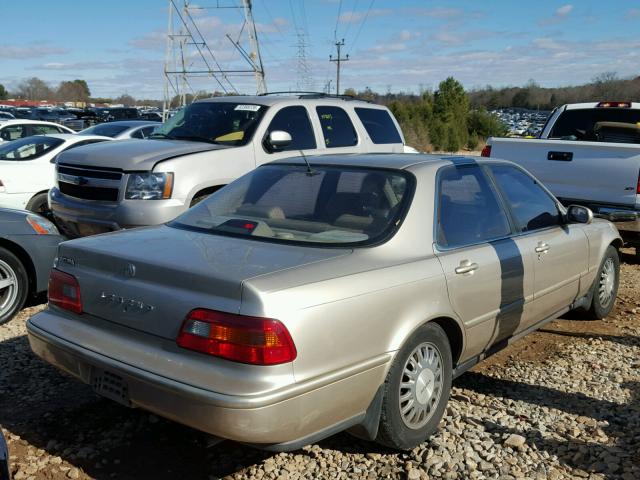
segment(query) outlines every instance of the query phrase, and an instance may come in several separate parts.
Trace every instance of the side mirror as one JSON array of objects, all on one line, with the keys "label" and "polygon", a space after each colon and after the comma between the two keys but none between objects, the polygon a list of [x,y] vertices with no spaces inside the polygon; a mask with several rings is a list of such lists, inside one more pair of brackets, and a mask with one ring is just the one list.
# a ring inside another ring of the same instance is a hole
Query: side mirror
[{"label": "side mirror", "polygon": [[593,218],[593,212],[588,208],[583,206],[575,205],[569,205],[567,212],[567,218],[570,223],[577,223],[588,224],[592,222]]},{"label": "side mirror", "polygon": [[279,130],[275,130],[270,132],[266,140],[266,143],[270,151],[275,151],[279,149],[283,148],[291,144],[292,140],[291,136],[288,132]]}]

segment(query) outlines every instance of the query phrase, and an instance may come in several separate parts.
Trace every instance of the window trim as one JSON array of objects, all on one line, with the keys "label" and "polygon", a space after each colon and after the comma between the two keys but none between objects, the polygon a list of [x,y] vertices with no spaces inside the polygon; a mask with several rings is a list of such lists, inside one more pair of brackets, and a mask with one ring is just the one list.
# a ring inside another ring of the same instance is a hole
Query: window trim
[{"label": "window trim", "polygon": [[[433,231],[433,244],[437,252],[448,252],[481,245],[487,245],[493,242],[513,237],[515,232],[509,210],[505,206],[505,202],[501,195],[501,191],[497,190],[492,178],[487,176],[486,172],[482,164],[477,163],[459,164],[441,166],[436,173],[436,184],[435,193]],[[510,231],[507,235],[481,241],[451,247],[442,245],[438,241],[438,237],[440,223],[441,187],[441,177],[444,171],[451,168],[470,168],[477,167],[479,171],[493,190],[499,205],[504,211]]]},{"label": "window trim", "polygon": [[[323,104],[321,105],[316,105],[314,108],[315,115],[320,129],[320,134],[322,141],[322,148],[326,150],[332,150],[340,148],[351,148],[358,147],[361,143],[361,136],[358,131],[354,122],[354,120],[346,109],[336,105],[327,105]],[[320,114],[319,115],[318,108],[325,108],[325,107],[338,109],[344,112],[350,123],[353,128],[355,134],[356,140],[355,144],[351,145],[342,146],[330,147],[326,145],[326,139]],[[360,121],[358,117],[358,122]]]}]

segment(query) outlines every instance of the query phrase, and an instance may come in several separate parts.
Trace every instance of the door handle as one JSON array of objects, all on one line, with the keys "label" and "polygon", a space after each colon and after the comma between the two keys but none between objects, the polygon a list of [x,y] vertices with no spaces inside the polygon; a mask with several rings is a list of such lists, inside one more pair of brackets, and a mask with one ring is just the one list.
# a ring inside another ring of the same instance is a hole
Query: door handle
[{"label": "door handle", "polygon": [[466,274],[471,273],[477,269],[479,267],[477,263],[472,263],[468,260],[462,260],[464,261],[460,262],[460,266],[456,268],[455,269],[455,273],[458,274]]},{"label": "door handle", "polygon": [[555,151],[549,151],[547,157],[548,160],[557,161],[572,161],[573,157],[573,152]]},{"label": "door handle", "polygon": [[550,247],[547,243],[541,242],[539,242],[537,247],[535,248],[535,252],[538,253],[546,253],[550,248]]}]

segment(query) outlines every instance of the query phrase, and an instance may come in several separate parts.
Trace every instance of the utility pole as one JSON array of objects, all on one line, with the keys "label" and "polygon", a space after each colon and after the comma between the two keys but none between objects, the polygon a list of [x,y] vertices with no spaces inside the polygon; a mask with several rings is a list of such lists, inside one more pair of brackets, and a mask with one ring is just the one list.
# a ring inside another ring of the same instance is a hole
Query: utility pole
[{"label": "utility pole", "polygon": [[337,50],[337,57],[335,58],[330,54],[330,62],[336,62],[337,69],[336,82],[336,94],[340,96],[340,74],[341,62],[349,61],[349,57],[348,53],[345,57],[341,57],[341,49],[344,45],[344,38],[340,41],[335,43]]}]

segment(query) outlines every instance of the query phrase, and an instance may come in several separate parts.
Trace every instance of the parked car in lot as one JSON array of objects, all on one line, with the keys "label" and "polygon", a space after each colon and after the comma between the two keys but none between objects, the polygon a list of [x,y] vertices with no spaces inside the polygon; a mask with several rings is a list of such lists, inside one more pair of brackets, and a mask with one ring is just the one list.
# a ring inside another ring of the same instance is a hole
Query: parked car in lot
[{"label": "parked car in lot", "polygon": [[117,121],[98,124],[78,132],[79,135],[97,135],[110,137],[116,139],[130,139],[134,138],[141,139],[147,139],[151,134],[160,125],[157,121],[134,120],[126,120],[124,121]]},{"label": "parked car in lot", "polygon": [[63,134],[68,133],[72,134],[76,133],[71,129],[55,123],[41,121],[21,119],[14,120],[0,121],[0,144],[4,142],[11,141],[33,135]]},{"label": "parked car in lot", "polygon": [[580,204],[591,208],[596,214],[605,216],[615,222],[625,242],[636,248],[636,253],[640,259],[640,103],[622,102],[595,102],[565,105],[554,110],[543,129],[539,139],[490,138],[482,155],[511,160],[521,165],[538,177],[565,204]]},{"label": "parked car in lot", "polygon": [[47,219],[29,212],[0,208],[0,324],[7,322],[23,307],[28,298],[32,298],[46,291],[49,274],[54,262],[58,245],[62,239],[54,225]]},{"label": "parked car in lot", "polygon": [[6,441],[3,434],[0,428],[0,480],[11,480],[9,465],[9,455]]},{"label": "parked car in lot", "polygon": [[6,120],[15,119],[15,116],[12,114],[8,112],[0,111],[0,120]]},{"label": "parked car in lot", "polygon": [[602,318],[613,309],[618,283],[620,237],[611,222],[593,218],[587,207],[564,207],[528,173],[512,163],[469,158],[390,154],[386,155],[313,157],[284,160],[258,167],[166,225],[77,239],[60,245],[57,268],[52,271],[48,309],[28,321],[30,346],[40,357],[92,385],[97,392],[125,405],[140,407],[220,437],[275,450],[292,450],[347,428],[357,435],[398,449],[412,449],[435,431],[448,401],[452,379],[494,352],[571,309],[584,308],[591,317]]},{"label": "parked car in lot", "polygon": [[[244,97],[220,97],[198,101],[181,110],[151,135],[152,141],[132,141],[98,145],[86,150],[66,153],[59,158],[57,185],[50,193],[50,203],[57,222],[68,236],[74,237],[139,226],[159,224],[171,220],[213,192],[259,165],[272,160],[299,155],[301,150],[308,154],[394,152],[403,152],[403,138],[397,123],[386,107],[361,101],[317,95],[286,96],[267,95]],[[88,181],[81,187],[74,184],[78,177]]]},{"label": "parked car in lot", "polygon": [[93,136],[82,136],[64,133],[66,134],[39,135],[22,138],[0,145],[0,207],[20,209],[24,209],[43,214],[48,212],[47,194],[54,181],[55,171],[55,158],[62,152],[85,145],[111,140],[109,137]]}]

